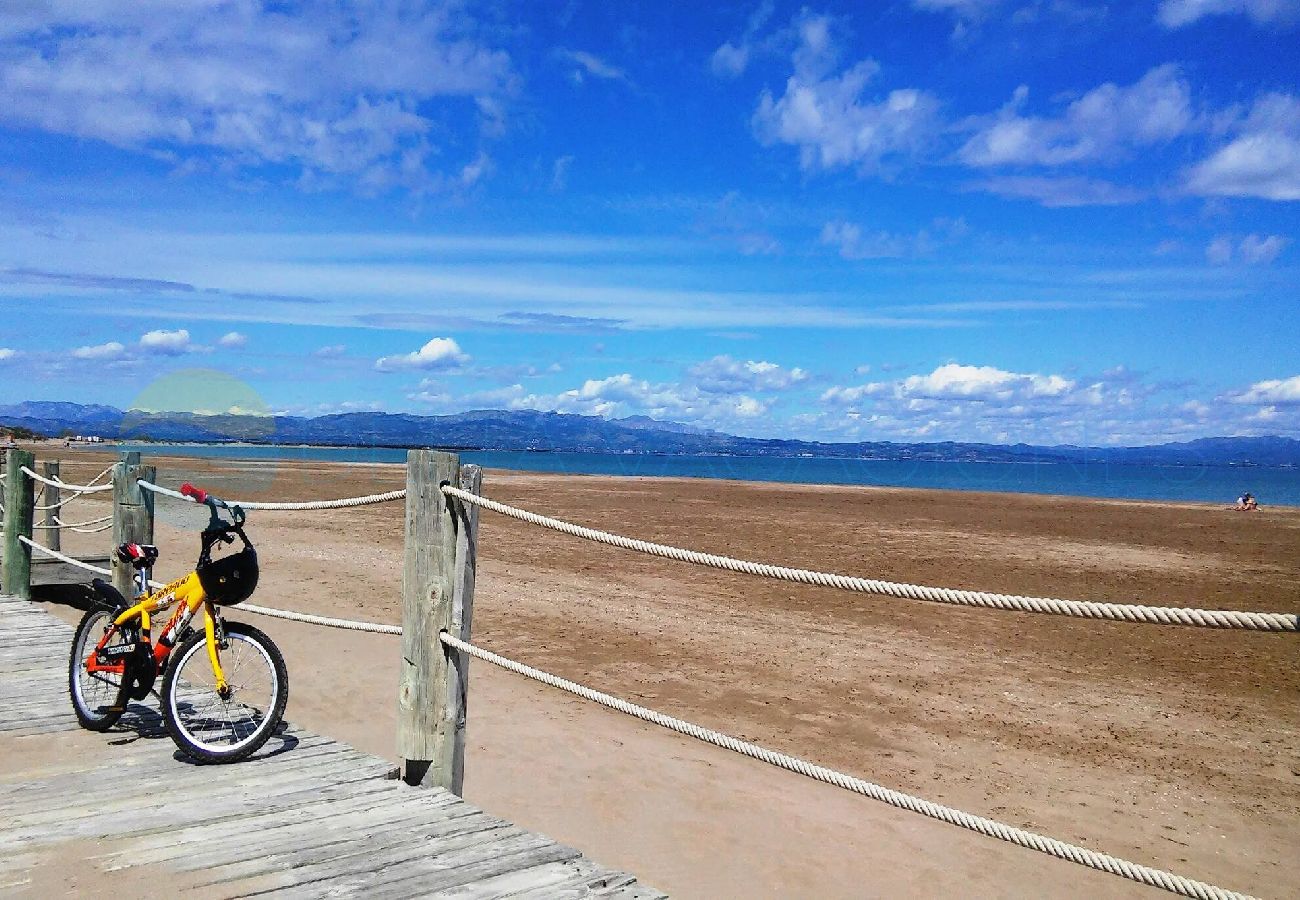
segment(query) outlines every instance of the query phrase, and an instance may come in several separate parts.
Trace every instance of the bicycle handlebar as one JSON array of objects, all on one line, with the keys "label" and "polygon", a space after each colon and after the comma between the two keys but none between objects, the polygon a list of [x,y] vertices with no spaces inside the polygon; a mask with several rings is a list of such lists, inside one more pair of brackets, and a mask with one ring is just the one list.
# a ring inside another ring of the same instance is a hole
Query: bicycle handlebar
[{"label": "bicycle handlebar", "polygon": [[[207,530],[211,531],[235,529],[241,529],[246,517],[243,509],[238,505],[233,505],[213,496],[207,491],[185,481],[180,487],[180,493],[198,503],[206,505],[210,508],[211,516]],[[228,525],[220,519],[217,513],[218,508],[226,509],[232,513],[233,524]]]}]

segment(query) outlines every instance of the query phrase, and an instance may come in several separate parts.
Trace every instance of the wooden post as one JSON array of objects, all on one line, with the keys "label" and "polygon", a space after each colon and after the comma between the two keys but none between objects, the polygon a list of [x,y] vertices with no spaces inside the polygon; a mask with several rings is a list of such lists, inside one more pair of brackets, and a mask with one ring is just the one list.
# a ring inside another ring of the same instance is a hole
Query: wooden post
[{"label": "wooden post", "polygon": [[[153,494],[142,489],[137,482],[141,479],[155,482],[156,467],[141,465],[141,455],[137,450],[123,453],[113,471],[113,547],[123,543],[136,543],[149,544],[153,542],[154,523]],[[110,553],[113,585],[127,598],[135,596],[134,571],[131,565],[118,559],[116,553]]]},{"label": "wooden post", "polygon": [[[468,643],[472,637],[471,630],[476,569],[478,520],[479,507],[453,499],[451,506],[457,519],[457,534],[452,627],[448,631]],[[449,694],[457,700],[457,712],[451,790],[458,795],[462,795],[466,733],[470,656],[459,651],[452,651],[450,655]],[[475,495],[482,494],[482,469],[476,465],[461,466],[459,488]]]},{"label": "wooden post", "polygon": [[[43,497],[47,501],[43,504],[47,507],[42,518],[43,536],[43,544],[53,550],[61,550],[61,529],[55,519],[61,514],[58,505],[61,498],[60,489],[46,484]],[[60,461],[45,461],[42,467],[42,475],[52,480],[59,480],[60,472]]]},{"label": "wooden post", "polygon": [[[464,668],[455,666],[458,655],[448,651],[437,637],[442,629],[457,635],[468,629],[468,617],[457,614],[458,597],[463,605],[467,583],[472,588],[472,579],[456,578],[458,535],[462,529],[454,506],[441,491],[441,484],[461,485],[459,457],[455,454],[425,450],[408,451],[406,518],[403,577],[403,649],[398,699],[397,751],[402,763],[402,779],[411,785],[441,786],[459,794],[463,769],[464,729]],[[472,560],[474,551],[467,549],[463,558]]]},{"label": "wooden post", "polygon": [[30,599],[31,548],[19,540],[20,536],[31,540],[33,532],[34,481],[21,471],[22,467],[33,468],[35,464],[34,453],[11,448],[7,453],[4,529],[4,555],[0,575],[0,592],[24,599]]}]

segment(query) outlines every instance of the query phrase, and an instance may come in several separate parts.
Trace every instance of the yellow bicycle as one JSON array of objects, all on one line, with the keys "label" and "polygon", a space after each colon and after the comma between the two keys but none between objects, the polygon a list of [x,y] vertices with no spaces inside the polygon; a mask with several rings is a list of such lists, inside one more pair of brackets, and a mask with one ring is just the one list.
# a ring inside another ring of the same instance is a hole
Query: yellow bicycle
[{"label": "yellow bicycle", "polygon": [[[282,720],[288,693],[287,671],[281,652],[266,635],[252,626],[224,620],[219,608],[243,602],[255,591],[259,572],[256,550],[244,532],[245,514],[240,507],[230,505],[187,483],[181,492],[210,507],[210,520],[200,535],[200,556],[193,572],[150,593],[149,574],[158,557],[157,547],[126,543],[115,549],[120,559],[136,570],[137,597],[130,602],[100,578],[93,582],[95,605],[82,617],[71,646],[69,684],[72,703],[81,726],[105,732],[118,722],[131,700],[144,700],[161,674],[160,700],[167,730],[181,751],[202,762],[232,762],[244,759],[262,747]],[[175,606],[176,610],[153,643],[151,639],[151,616]],[[232,544],[239,537],[243,548],[214,559],[212,550],[222,544]],[[191,624],[202,611],[202,630]],[[229,512],[230,521],[223,519],[218,510]]]}]

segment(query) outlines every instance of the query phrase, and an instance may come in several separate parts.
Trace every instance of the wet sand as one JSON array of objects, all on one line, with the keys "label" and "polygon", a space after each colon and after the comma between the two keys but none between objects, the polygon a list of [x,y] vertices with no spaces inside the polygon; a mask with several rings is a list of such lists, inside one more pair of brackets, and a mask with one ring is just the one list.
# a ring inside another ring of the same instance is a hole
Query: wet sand
[{"label": "wet sand", "polygon": [[[473,635],[485,647],[657,709],[911,793],[1133,860],[1263,896],[1297,896],[1300,876],[1292,865],[1300,806],[1300,637],[1098,622],[929,604],[721,573],[596,545],[483,512]],[[475,662],[471,677],[466,799],[681,896],[1138,895],[1147,889],[867,800],[674,735]],[[1237,513],[1220,506],[937,491],[487,472],[485,494],[536,511],[641,538],[769,562],[901,581],[1078,599],[1288,612],[1300,611],[1300,508]],[[255,513],[250,520],[264,565],[258,604],[396,624],[400,620],[401,507],[392,504],[323,513]],[[283,644],[291,674],[290,718],[390,759],[394,754],[397,639],[245,616]],[[402,486],[401,466],[208,461],[157,456],[163,483],[191,479],[248,499],[302,499],[360,494]],[[189,512],[159,500],[160,578],[179,574],[193,564],[198,542],[179,519]],[[92,476],[110,462],[108,454],[57,449],[66,480]],[[89,518],[104,506],[92,499],[68,508],[69,517]],[[104,547],[105,538],[76,535],[64,547]]]}]

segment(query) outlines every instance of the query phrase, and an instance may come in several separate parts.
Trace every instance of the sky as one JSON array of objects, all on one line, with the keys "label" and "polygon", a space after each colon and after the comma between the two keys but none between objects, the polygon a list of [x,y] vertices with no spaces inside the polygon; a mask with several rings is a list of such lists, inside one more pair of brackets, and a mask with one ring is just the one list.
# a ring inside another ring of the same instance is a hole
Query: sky
[{"label": "sky", "polygon": [[1112,445],[1300,431],[1300,0],[1161,0],[1113,4],[1050,0],[895,0],[875,3],[689,2],[258,2],[254,0],[18,0],[0,5],[0,403],[56,399],[128,407],[318,415],[363,410],[433,414],[483,408],[552,410],[609,417],[644,415],[747,435],[828,440],[978,441]]}]

